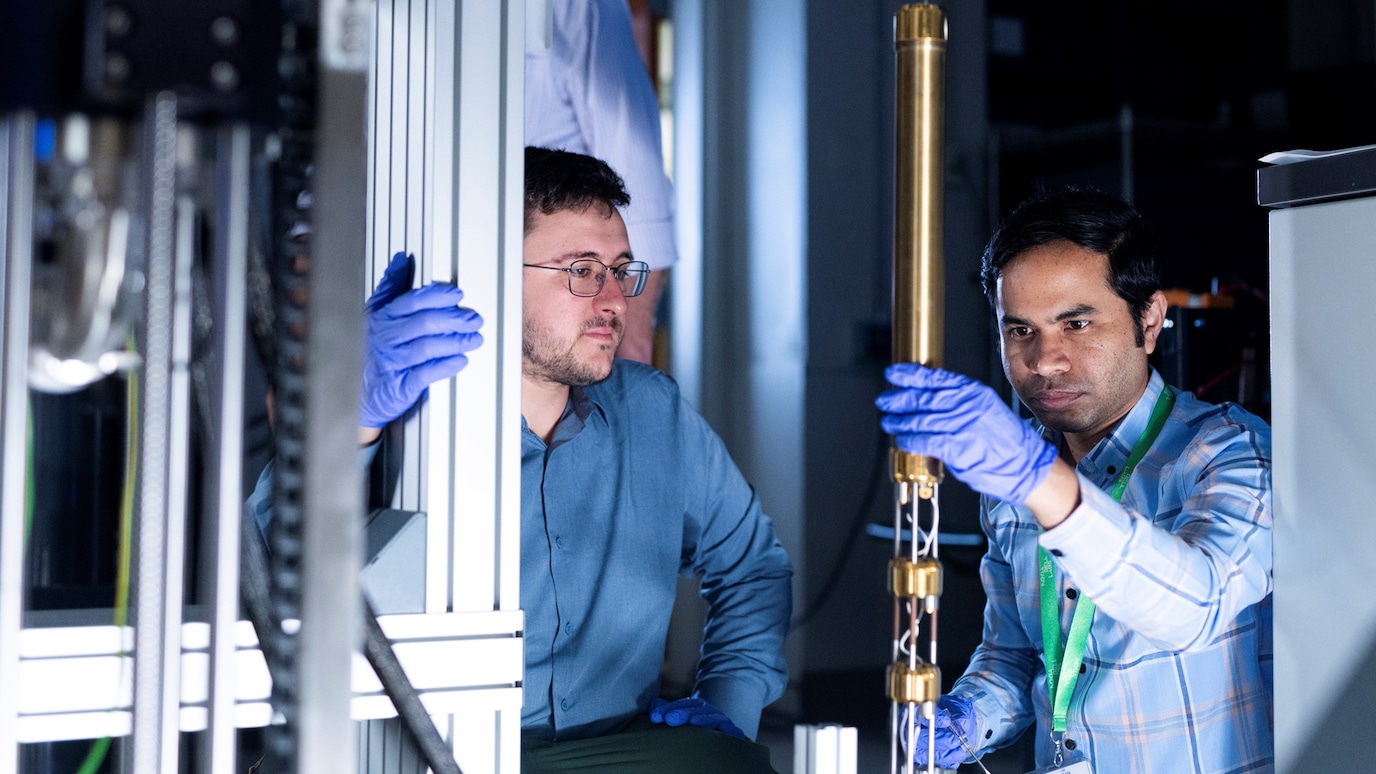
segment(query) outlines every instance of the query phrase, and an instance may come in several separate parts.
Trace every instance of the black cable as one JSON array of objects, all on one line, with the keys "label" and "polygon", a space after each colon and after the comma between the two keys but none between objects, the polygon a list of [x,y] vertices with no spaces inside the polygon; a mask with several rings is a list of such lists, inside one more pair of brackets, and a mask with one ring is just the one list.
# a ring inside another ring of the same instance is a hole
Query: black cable
[{"label": "black cable", "polygon": [[364,601],[364,653],[396,710],[403,726],[416,744],[428,767],[436,774],[462,774],[457,762],[429,715],[397,658],[394,650],[380,627],[375,613],[365,594]]}]

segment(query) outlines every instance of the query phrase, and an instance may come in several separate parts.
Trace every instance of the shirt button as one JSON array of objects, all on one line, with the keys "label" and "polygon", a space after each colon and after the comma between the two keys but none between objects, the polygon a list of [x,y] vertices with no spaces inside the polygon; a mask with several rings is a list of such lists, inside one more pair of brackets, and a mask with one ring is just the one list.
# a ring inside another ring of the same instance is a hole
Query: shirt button
[{"label": "shirt button", "polygon": [[1072,588],[1067,588],[1065,593],[1067,598],[1072,600],[1076,598],[1078,594],[1076,590]]},{"label": "shirt button", "polygon": [[1061,557],[1064,555],[1062,551],[1058,549],[1051,549],[1049,553],[1056,557]]},{"label": "shirt button", "polygon": [[566,634],[572,635],[574,628],[572,622],[566,622],[564,630]]},{"label": "shirt button", "polygon": [[571,703],[567,697],[561,700],[560,705],[562,709],[566,711],[570,709]]},{"label": "shirt button", "polygon": [[564,546],[564,542],[562,536],[556,536],[554,540],[556,547],[562,549]]},{"label": "shirt button", "polygon": [[1069,750],[1073,750],[1077,748],[1076,742],[1072,739],[1067,738],[1065,741],[1065,747]]}]

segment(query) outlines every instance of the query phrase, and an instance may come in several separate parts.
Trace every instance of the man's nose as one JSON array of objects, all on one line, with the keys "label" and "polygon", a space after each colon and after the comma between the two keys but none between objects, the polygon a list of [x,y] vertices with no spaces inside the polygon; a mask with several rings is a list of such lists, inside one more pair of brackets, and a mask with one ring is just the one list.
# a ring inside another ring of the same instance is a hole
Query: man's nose
[{"label": "man's nose", "polygon": [[594,299],[599,309],[618,316],[624,315],[627,303],[626,297],[620,287],[619,283],[612,277],[610,272],[605,272],[603,276],[602,285]]},{"label": "man's nose", "polygon": [[1043,375],[1048,375],[1065,372],[1070,366],[1069,354],[1064,340],[1059,335],[1042,335],[1037,337],[1035,343],[1029,352],[1029,367],[1036,373]]}]

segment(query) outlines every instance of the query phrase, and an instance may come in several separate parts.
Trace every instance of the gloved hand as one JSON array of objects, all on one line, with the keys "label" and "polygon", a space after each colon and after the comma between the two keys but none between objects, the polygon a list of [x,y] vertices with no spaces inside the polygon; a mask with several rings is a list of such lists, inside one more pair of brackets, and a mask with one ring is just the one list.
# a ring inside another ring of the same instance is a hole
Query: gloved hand
[{"label": "gloved hand", "polygon": [[367,347],[362,382],[359,422],[361,427],[380,428],[405,413],[432,382],[455,376],[467,363],[465,353],[476,348],[483,342],[479,330],[483,320],[476,312],[458,306],[464,294],[455,286],[437,283],[411,290],[414,266],[411,256],[398,252],[393,257],[375,291],[365,305]]},{"label": "gloved hand", "polygon": [[[964,736],[967,743],[973,748],[975,743],[974,737],[977,733],[977,725],[973,703],[962,695],[946,694],[938,698],[935,720],[936,729],[935,750],[935,763],[943,769],[955,769],[969,757],[957,733]],[[928,720],[920,715],[915,748],[911,751],[915,765],[924,766],[928,764],[929,736]]]},{"label": "gloved hand", "polygon": [[655,723],[663,723],[670,726],[692,725],[728,734],[746,740],[744,732],[735,725],[727,715],[703,699],[697,698],[685,698],[670,702],[664,699],[655,699],[650,710],[650,719]]},{"label": "gloved hand", "polygon": [[990,387],[958,374],[910,363],[890,365],[885,371],[887,380],[896,387],[881,394],[875,403],[884,413],[882,428],[895,436],[898,446],[905,451],[942,460],[955,476],[979,492],[1016,505],[1024,504],[1029,494],[1046,479],[1057,457],[1056,449],[1008,408]]}]

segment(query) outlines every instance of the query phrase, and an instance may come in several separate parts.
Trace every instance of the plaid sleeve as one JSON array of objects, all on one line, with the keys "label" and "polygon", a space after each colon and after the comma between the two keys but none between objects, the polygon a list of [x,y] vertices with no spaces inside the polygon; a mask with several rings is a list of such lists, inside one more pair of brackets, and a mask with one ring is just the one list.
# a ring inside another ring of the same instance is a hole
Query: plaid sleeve
[{"label": "plaid sleeve", "polygon": [[[1222,407],[1223,418],[1180,449],[1164,442],[1147,455],[1139,469],[1170,470],[1169,476],[1135,475],[1123,507],[1081,475],[1082,504],[1060,525],[1042,535],[1039,542],[1104,613],[1169,651],[1185,651],[1206,646],[1230,627],[1239,613],[1271,592],[1272,526],[1269,429],[1260,421]],[[1150,489],[1152,481],[1163,482],[1158,490]]]}]

